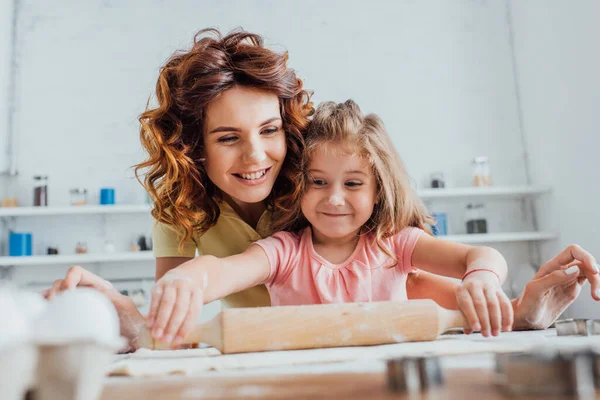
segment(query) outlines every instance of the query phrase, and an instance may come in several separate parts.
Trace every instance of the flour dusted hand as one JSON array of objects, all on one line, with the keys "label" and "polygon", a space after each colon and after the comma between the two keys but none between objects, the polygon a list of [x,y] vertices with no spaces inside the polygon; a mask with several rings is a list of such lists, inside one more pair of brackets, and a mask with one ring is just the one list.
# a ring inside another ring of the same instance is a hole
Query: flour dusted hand
[{"label": "flour dusted hand", "polygon": [[182,343],[184,338],[192,331],[201,312],[203,304],[203,295],[206,279],[200,284],[189,276],[179,271],[173,271],[167,273],[157,282],[152,290],[151,303],[146,325],[152,330],[152,338],[167,343],[171,343],[175,346]]},{"label": "flour dusted hand", "polygon": [[466,333],[473,331],[481,331],[482,335],[486,337],[490,335],[497,336],[501,330],[510,331],[513,323],[513,309],[512,304],[501,288],[497,275],[487,270],[476,270],[466,276],[456,290],[456,296],[459,307],[464,314],[471,328]]},{"label": "flour dusted hand", "polygon": [[41,293],[46,299],[50,300],[60,292],[78,287],[91,287],[107,295],[111,295],[111,292],[116,292],[111,283],[104,279],[79,266],[71,266],[64,279],[59,279],[55,280],[51,288],[45,290]]}]

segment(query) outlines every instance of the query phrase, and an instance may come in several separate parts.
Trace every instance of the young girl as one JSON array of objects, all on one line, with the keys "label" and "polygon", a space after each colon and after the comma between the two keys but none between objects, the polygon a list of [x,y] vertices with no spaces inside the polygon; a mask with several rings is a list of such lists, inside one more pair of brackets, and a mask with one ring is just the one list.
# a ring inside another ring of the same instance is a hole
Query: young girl
[{"label": "young girl", "polygon": [[[468,246],[437,239],[427,233],[432,221],[416,193],[410,186],[408,176],[379,118],[372,114],[364,116],[352,100],[340,104],[326,102],[319,106],[307,132],[302,184],[298,191],[300,198],[299,206],[284,219],[286,229],[256,243],[240,254],[228,257],[201,256],[170,271],[158,281],[153,291],[148,323],[155,338],[179,344],[196,321],[202,304],[262,283],[268,287],[272,305],[290,305],[397,300],[406,300],[406,278],[413,268],[463,280],[456,293],[458,303],[472,330],[480,330],[485,334],[498,335],[500,329],[511,330],[513,315],[512,304],[500,288],[507,271],[505,259],[493,248]],[[164,326],[167,332],[177,332],[176,336],[164,335]]]}]

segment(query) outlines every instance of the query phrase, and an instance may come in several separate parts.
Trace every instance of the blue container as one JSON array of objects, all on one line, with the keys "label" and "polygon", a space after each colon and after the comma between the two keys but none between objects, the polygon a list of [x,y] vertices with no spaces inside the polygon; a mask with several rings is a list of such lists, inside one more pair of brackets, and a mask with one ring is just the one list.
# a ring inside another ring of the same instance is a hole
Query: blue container
[{"label": "blue container", "polygon": [[32,256],[32,233],[24,233],[10,232],[9,237],[9,256]]},{"label": "blue container", "polygon": [[101,188],[100,191],[100,204],[103,205],[114,205],[115,203],[115,189],[113,188]]},{"label": "blue container", "polygon": [[448,235],[447,222],[447,217],[446,213],[441,213],[435,212],[431,214],[435,219],[436,220],[436,224],[432,227],[432,229],[434,236],[444,236]]}]

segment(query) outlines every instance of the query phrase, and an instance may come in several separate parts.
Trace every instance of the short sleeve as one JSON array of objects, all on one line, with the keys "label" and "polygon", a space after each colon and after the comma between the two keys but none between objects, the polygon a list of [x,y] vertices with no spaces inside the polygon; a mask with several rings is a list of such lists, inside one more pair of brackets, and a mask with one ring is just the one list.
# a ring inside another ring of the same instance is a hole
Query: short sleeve
[{"label": "short sleeve", "polygon": [[197,245],[193,239],[190,239],[184,243],[182,251],[179,250],[179,242],[182,234],[171,226],[160,222],[156,222],[153,227],[152,234],[153,253],[155,257],[195,257]]},{"label": "short sleeve", "polygon": [[408,227],[391,237],[393,243],[394,251],[398,259],[398,263],[397,268],[400,268],[403,273],[408,274],[414,270],[412,264],[412,255],[419,237],[425,232],[418,228],[412,227]]},{"label": "short sleeve", "polygon": [[296,255],[297,257],[300,240],[298,236],[289,232],[278,232],[278,233],[254,243],[262,248],[265,252],[269,261],[270,267],[270,272],[267,279],[264,283],[269,286],[285,282],[291,271]]}]

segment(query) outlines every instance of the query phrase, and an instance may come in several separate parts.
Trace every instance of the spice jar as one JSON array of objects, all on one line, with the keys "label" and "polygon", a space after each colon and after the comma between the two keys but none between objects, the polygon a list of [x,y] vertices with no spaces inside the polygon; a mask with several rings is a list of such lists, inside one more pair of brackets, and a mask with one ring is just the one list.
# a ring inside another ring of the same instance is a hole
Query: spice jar
[{"label": "spice jar", "polygon": [[431,175],[431,188],[444,188],[445,186],[444,174],[441,172],[436,172]]},{"label": "spice jar", "polygon": [[84,254],[88,253],[88,247],[86,242],[77,242],[75,250],[76,255],[77,254]]},{"label": "spice jar", "polygon": [[480,156],[473,159],[472,163],[473,165],[473,186],[492,186],[491,179],[489,160],[487,156]]},{"label": "spice jar", "polygon": [[34,195],[33,206],[47,206],[48,204],[47,189],[48,191],[48,176],[37,175],[33,177],[34,181]]},{"label": "spice jar", "polygon": [[487,221],[485,217],[485,210],[483,204],[468,204],[466,212],[466,228],[468,234],[482,234],[487,233]]},{"label": "spice jar", "polygon": [[87,189],[83,188],[74,188],[70,190],[71,205],[73,206],[77,206],[86,205],[87,203]]}]

